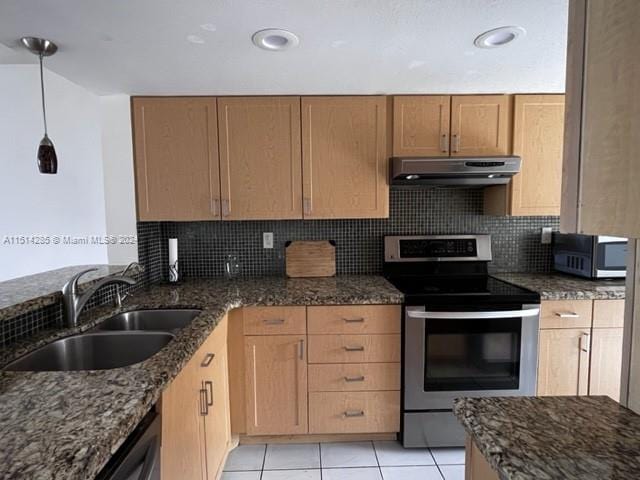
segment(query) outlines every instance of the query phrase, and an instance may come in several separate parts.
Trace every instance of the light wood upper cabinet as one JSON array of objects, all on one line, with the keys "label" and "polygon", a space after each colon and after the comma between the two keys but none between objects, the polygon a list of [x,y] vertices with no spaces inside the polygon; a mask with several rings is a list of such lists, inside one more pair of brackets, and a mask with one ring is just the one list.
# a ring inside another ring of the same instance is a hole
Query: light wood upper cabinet
[{"label": "light wood upper cabinet", "polygon": [[451,100],[451,96],[417,96],[395,96],[393,102],[393,156],[449,156],[449,139]]},{"label": "light wood upper cabinet", "polygon": [[388,204],[389,200],[388,173],[389,143],[387,98],[382,96],[324,97],[302,97],[302,132],[304,217],[308,219],[339,218],[380,218],[389,216]]},{"label": "light wood upper cabinet", "polygon": [[244,336],[246,409],[247,416],[246,429],[247,435],[298,434],[308,433],[306,335]]},{"label": "light wood upper cabinet", "polygon": [[517,95],[515,99],[513,147],[513,154],[522,157],[521,172],[513,177],[512,184],[511,215],[560,215],[562,170],[562,159],[564,128],[564,95]]},{"label": "light wood upper cabinet", "polygon": [[510,155],[511,123],[511,97],[507,95],[471,95],[469,96],[452,96],[451,101],[451,156],[479,156]]},{"label": "light wood upper cabinet", "polygon": [[220,162],[222,217],[229,220],[302,219],[302,175],[300,117],[300,97],[277,97],[246,97],[218,98],[218,119],[220,142]]},{"label": "light wood upper cabinet", "polygon": [[215,98],[205,97],[141,97],[132,99],[133,127],[138,220],[144,221],[173,220],[215,220],[220,218],[219,203],[219,179],[217,123]]},{"label": "light wood upper cabinet", "polygon": [[537,391],[538,395],[584,395],[588,394],[589,374],[589,355],[590,329],[550,329],[540,331],[539,340],[538,385]]}]

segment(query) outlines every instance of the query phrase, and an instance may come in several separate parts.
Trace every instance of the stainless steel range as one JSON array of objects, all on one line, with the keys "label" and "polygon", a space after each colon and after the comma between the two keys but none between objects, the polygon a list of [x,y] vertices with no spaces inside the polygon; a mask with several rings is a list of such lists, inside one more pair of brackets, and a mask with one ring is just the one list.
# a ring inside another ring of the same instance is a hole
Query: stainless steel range
[{"label": "stainless steel range", "polygon": [[538,294],[488,276],[487,265],[491,258],[491,240],[489,235],[456,235],[452,236],[397,236],[385,238],[385,276],[405,294],[403,329],[403,367],[402,442],[405,447],[419,447],[464,446],[464,432],[452,413],[453,399],[465,396],[514,396],[535,394],[536,382],[540,298]]}]

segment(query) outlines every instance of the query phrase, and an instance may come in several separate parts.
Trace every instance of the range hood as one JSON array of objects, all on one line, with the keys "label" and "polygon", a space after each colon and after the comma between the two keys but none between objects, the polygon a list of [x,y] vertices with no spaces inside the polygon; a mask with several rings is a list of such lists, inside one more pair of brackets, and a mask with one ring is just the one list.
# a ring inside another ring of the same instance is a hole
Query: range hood
[{"label": "range hood", "polygon": [[495,157],[398,157],[392,158],[392,185],[409,185],[418,186],[422,185],[463,186],[473,187],[506,184],[510,181],[511,177],[519,172],[522,158],[515,156],[497,156]]}]

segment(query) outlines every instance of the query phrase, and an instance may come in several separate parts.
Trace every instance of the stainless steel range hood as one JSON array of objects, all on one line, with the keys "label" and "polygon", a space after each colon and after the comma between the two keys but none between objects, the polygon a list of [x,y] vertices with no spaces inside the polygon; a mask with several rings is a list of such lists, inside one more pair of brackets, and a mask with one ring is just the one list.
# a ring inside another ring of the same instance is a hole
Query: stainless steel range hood
[{"label": "stainless steel range hood", "polygon": [[521,163],[520,157],[514,156],[498,156],[496,157],[400,157],[392,158],[392,185],[425,186],[441,185],[446,186],[465,186],[472,187],[507,184],[513,175],[519,172]]}]

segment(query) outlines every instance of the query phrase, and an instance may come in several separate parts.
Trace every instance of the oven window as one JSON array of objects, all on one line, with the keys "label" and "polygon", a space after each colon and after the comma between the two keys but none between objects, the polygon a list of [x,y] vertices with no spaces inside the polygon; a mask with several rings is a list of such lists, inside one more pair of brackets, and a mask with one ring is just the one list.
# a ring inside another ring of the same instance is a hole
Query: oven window
[{"label": "oven window", "polygon": [[508,319],[431,319],[426,322],[425,361],[425,391],[438,391],[512,389],[519,389],[521,330],[522,320],[518,318]]}]

